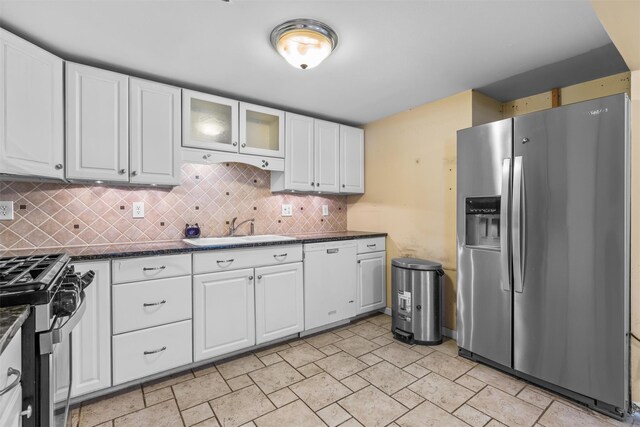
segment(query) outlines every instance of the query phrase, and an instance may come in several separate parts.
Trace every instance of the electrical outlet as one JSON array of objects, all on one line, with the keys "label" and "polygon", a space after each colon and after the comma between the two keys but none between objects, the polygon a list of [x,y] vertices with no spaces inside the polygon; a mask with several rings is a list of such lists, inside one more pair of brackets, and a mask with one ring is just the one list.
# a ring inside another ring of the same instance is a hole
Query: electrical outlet
[{"label": "electrical outlet", "polygon": [[144,202],[133,202],[132,208],[133,214],[133,218],[144,218]]},{"label": "electrical outlet", "polygon": [[284,204],[283,203],[282,208],[281,216],[292,216],[292,205],[290,204]]},{"label": "electrical outlet", "polygon": [[14,216],[13,203],[12,201],[0,201],[0,220],[14,220]]},{"label": "electrical outlet", "polygon": [[324,216],[328,216],[329,214],[329,209],[328,205],[322,205],[322,215]]}]

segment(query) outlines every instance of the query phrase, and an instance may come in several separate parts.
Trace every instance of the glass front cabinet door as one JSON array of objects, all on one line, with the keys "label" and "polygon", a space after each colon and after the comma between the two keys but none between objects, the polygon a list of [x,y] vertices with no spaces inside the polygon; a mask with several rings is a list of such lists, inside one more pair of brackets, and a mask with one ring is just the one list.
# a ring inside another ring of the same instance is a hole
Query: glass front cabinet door
[{"label": "glass front cabinet door", "polygon": [[244,103],[240,102],[240,144],[239,153],[284,158],[284,111],[252,104]]},{"label": "glass front cabinet door", "polygon": [[182,94],[183,124],[183,133],[182,146],[230,152],[238,152],[238,101],[216,96],[183,89]]}]

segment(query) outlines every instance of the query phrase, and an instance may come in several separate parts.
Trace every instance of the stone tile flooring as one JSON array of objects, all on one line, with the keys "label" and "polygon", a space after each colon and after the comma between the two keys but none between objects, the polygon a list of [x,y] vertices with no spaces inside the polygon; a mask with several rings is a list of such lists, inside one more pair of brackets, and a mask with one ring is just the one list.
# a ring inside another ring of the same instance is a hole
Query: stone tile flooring
[{"label": "stone tile flooring", "polygon": [[441,346],[409,346],[392,340],[389,316],[378,314],[328,332],[278,345],[160,379],[96,401],[86,402],[71,412],[70,427],[172,427],[176,426],[225,427],[313,427],[317,426],[374,427],[471,426],[475,427],[522,426],[542,427],[640,425],[640,417],[618,422],[549,392],[485,366],[458,357],[456,342],[447,339]]}]

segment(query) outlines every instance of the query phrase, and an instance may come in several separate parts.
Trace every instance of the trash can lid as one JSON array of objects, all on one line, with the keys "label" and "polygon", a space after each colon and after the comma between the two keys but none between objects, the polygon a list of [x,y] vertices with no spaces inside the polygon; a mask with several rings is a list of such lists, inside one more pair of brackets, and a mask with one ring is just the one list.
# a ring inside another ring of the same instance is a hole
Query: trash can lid
[{"label": "trash can lid", "polygon": [[442,270],[442,264],[431,261],[415,258],[393,258],[392,261],[392,266],[396,266],[408,269],[429,271],[432,270]]}]

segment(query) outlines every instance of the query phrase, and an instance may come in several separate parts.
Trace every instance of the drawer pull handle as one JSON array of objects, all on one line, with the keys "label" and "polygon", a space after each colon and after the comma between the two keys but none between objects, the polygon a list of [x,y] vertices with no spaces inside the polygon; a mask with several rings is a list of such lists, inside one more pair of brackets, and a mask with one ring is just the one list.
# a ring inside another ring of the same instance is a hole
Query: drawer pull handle
[{"label": "drawer pull handle", "polygon": [[233,259],[230,259],[226,260],[218,260],[216,261],[219,265],[225,263],[231,263],[235,260]]},{"label": "drawer pull handle", "polygon": [[376,246],[376,244],[367,244],[366,246],[369,248],[375,248]]},{"label": "drawer pull handle", "polygon": [[334,254],[339,252],[339,249],[327,249],[326,252],[328,254]]},{"label": "drawer pull handle", "polygon": [[143,303],[144,308],[145,307],[156,306],[161,305],[166,303],[166,300],[162,300],[162,301],[151,303]]},{"label": "drawer pull handle", "polygon": [[168,347],[164,346],[162,348],[154,350],[148,351],[144,351],[144,355],[148,355],[158,353],[166,350],[167,348]]},{"label": "drawer pull handle", "polygon": [[7,371],[7,377],[14,375],[16,376],[16,379],[10,384],[2,390],[0,390],[0,396],[1,396],[7,393],[14,388],[20,384],[21,378],[21,372],[18,370],[11,367],[9,367]]},{"label": "drawer pull handle", "polygon": [[166,266],[162,265],[163,266],[155,267],[143,267],[143,271],[149,271],[162,270],[166,269]]},{"label": "drawer pull handle", "polygon": [[288,253],[284,253],[282,254],[274,254],[273,257],[276,258],[282,258],[287,257]]}]

